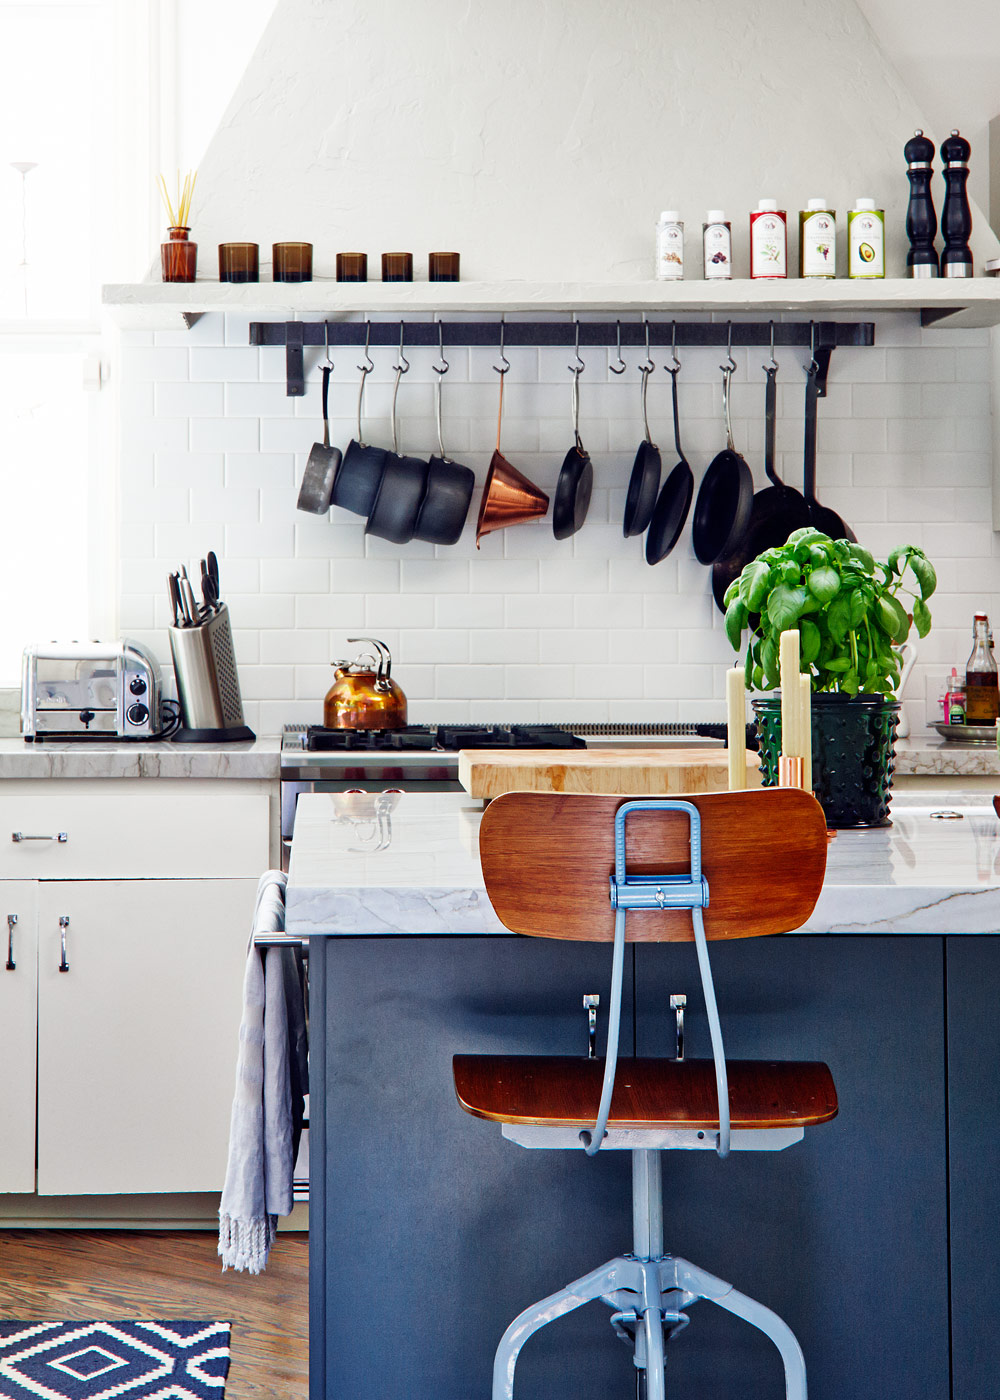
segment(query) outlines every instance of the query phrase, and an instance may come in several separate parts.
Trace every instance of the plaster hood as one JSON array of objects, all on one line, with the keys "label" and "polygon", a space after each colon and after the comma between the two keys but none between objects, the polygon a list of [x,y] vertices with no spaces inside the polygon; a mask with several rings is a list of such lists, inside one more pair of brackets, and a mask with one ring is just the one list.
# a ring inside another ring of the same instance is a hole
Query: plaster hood
[{"label": "plaster hood", "polygon": [[[650,278],[655,220],[661,207],[678,207],[687,223],[689,263],[696,259],[705,210],[722,206],[734,223],[737,276],[746,276],[747,215],[761,197],[775,197],[791,216],[814,194],[826,197],[844,218],[858,196],[872,196],[886,210],[887,276],[903,276],[907,246],[904,224],[908,191],[902,149],[922,115],[883,54],[854,0],[750,0],[736,7],[713,0],[513,0],[501,6],[443,0],[280,0],[200,166],[196,235],[207,255],[217,241],[247,238],[260,242],[264,259],[274,240],[304,238],[315,243],[317,275],[330,276],[337,249],[365,249],[375,265],[381,250],[412,249],[419,278],[429,249],[459,249],[464,280],[626,281]],[[978,268],[1000,249],[981,212],[974,208],[973,248]],[[944,187],[938,174],[934,194],[940,211]]]}]

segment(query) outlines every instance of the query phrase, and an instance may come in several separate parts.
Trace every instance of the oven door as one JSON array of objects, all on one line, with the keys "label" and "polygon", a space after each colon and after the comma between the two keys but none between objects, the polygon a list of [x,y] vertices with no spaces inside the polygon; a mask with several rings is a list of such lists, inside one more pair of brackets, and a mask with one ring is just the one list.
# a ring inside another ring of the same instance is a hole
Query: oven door
[{"label": "oven door", "polygon": [[292,840],[294,832],[295,811],[299,796],[304,793],[341,793],[351,791],[380,792],[384,791],[427,792],[464,792],[463,787],[457,778],[439,777],[422,779],[385,777],[381,778],[281,779],[281,869],[288,873]]}]

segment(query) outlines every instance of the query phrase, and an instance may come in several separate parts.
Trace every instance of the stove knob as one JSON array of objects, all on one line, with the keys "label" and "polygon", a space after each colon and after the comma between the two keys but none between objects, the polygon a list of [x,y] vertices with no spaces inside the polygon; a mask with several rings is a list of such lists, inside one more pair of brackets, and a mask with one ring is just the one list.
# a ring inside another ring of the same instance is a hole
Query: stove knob
[{"label": "stove knob", "polygon": [[148,718],[149,712],[146,706],[140,702],[136,702],[129,706],[126,712],[126,716],[129,722],[134,725],[142,725]]}]

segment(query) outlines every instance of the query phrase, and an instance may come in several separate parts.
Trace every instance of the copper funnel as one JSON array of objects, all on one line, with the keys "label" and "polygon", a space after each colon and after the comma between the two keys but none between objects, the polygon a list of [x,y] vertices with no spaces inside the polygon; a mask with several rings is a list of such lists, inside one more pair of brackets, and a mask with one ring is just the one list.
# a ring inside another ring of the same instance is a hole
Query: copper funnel
[{"label": "copper funnel", "polygon": [[492,457],[480,507],[476,535],[477,549],[484,534],[544,516],[549,507],[549,497],[511,465],[497,449]]}]

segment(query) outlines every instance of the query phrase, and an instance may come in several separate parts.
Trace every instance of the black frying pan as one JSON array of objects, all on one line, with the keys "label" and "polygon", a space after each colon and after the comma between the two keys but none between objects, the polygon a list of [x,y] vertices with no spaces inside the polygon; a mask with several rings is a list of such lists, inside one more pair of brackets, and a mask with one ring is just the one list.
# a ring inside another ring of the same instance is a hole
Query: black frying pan
[{"label": "black frying pan", "polygon": [[678,459],[661,490],[653,512],[645,542],[645,556],[648,564],[656,564],[668,555],[677,543],[687,519],[693,495],[694,483],[693,474],[683,452],[680,441],[677,383],[678,364],[668,369],[672,376],[672,399],[675,445]]},{"label": "black frying pan", "polygon": [[729,406],[730,381],[735,365],[731,360],[723,368],[723,404],[727,435],[727,446],[715,456],[703,477],[696,500],[692,529],[692,539],[697,560],[707,565],[731,551],[742,534],[749,518],[753,494],[752,474],[744,459],[736,451],[732,436]]},{"label": "black frying pan", "polygon": [[641,399],[645,438],[638,448],[628,486],[625,508],[623,533],[625,537],[641,534],[649,526],[657,500],[660,480],[661,460],[659,448],[652,442],[649,429],[647,411],[647,392],[649,375],[652,371],[651,367],[640,365],[639,369],[642,376]]},{"label": "black frying pan", "polygon": [[574,370],[573,389],[573,416],[575,441],[564,459],[557,482],[553,505],[553,534],[558,541],[569,538],[582,527],[588,511],[592,493],[593,471],[591,460],[581,441],[579,433],[579,375],[581,371],[578,367]]},{"label": "black frying pan", "polygon": [[801,493],[781,481],[774,467],[776,418],[776,384],[777,364],[773,361],[765,367],[767,377],[765,395],[765,474],[772,484],[754,495],[747,527],[730,554],[716,561],[713,567],[713,593],[719,609],[725,611],[723,599],[728,586],[742,571],[745,565],[767,549],[784,544],[791,532],[812,523],[810,508]]},{"label": "black frying pan", "polygon": [[816,471],[817,411],[819,392],[817,364],[813,361],[807,371],[805,409],[804,469],[803,494],[809,509],[811,523],[817,529],[835,539],[846,539],[855,543],[857,537],[839,514],[818,502],[815,493]]}]

